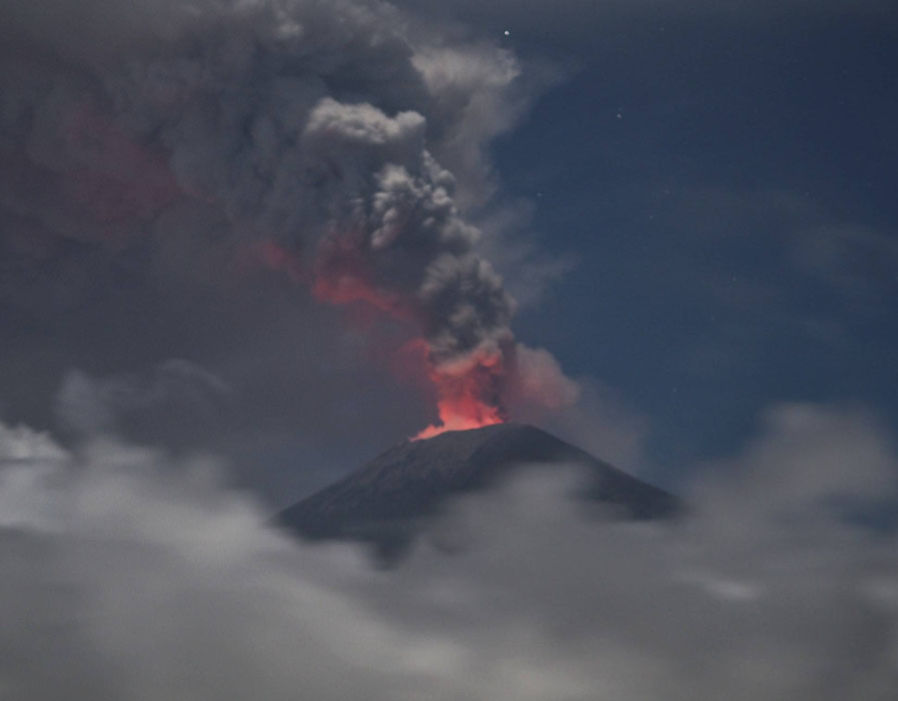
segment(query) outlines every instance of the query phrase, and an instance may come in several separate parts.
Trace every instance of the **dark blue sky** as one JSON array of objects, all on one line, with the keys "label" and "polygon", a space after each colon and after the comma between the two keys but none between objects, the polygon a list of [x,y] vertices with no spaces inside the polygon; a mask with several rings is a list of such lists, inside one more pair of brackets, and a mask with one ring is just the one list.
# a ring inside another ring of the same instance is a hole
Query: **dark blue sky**
[{"label": "dark blue sky", "polygon": [[517,327],[524,338],[553,349],[569,373],[598,376],[651,422],[652,457],[671,469],[730,450],[756,428],[758,411],[777,401],[861,402],[898,421],[898,324],[894,310],[898,292],[898,137],[898,82],[898,24],[891,17],[799,16],[748,22],[726,16],[648,19],[641,15],[571,34],[541,35],[539,29],[510,25],[509,43],[526,56],[551,54],[576,66],[569,77],[542,98],[518,129],[498,143],[494,153],[508,193],[536,201],[533,225],[546,249],[574,255],[578,265],[556,282],[545,302],[521,313]]}]

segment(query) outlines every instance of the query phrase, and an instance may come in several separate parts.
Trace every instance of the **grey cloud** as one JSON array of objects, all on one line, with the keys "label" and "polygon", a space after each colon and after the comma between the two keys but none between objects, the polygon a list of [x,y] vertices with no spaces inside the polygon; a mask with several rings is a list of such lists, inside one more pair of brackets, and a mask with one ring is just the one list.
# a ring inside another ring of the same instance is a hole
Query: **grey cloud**
[{"label": "grey cloud", "polygon": [[[751,236],[768,236],[790,277],[801,275],[827,286],[842,307],[857,313],[880,312],[896,283],[893,271],[898,263],[898,245],[891,231],[864,223],[863,218],[850,219],[834,211],[829,204],[795,191],[780,189],[763,189],[755,191],[727,190],[711,187],[685,189],[681,213],[695,223],[697,231],[709,243],[721,235],[746,236],[745,232],[734,230],[727,222],[738,221],[755,228],[747,230]],[[748,302],[772,300],[779,290],[774,286],[757,284],[740,291]],[[765,212],[766,225],[759,219],[759,212]]]},{"label": "grey cloud", "polygon": [[[791,520],[799,533],[802,520],[829,513],[830,517],[856,505],[873,505],[882,500],[892,502],[898,495],[898,464],[895,460],[896,451],[891,438],[877,418],[861,408],[854,407],[783,404],[767,410],[762,417],[763,432],[761,437],[751,442],[737,459],[709,466],[709,478],[715,473],[727,476],[719,478],[734,492],[728,500],[718,499],[714,505],[731,513],[734,527],[741,522],[740,511],[746,518]],[[713,479],[708,479],[704,487],[714,490]],[[744,524],[748,530],[756,530],[750,521]]]},{"label": "grey cloud", "polygon": [[13,427],[0,424],[0,459],[6,464],[14,464],[20,461],[45,460],[55,460],[65,457],[65,451],[59,447],[48,433],[34,431],[26,426],[20,425]]},{"label": "grey cloud", "polygon": [[437,44],[418,47],[412,61],[438,106],[435,116],[441,138],[434,148],[435,153],[458,176],[459,184],[455,197],[466,211],[484,205],[496,191],[498,184],[493,174],[486,148],[495,137],[510,130],[526,112],[535,98],[559,80],[561,73],[558,67],[532,60],[524,67],[512,52],[481,40],[471,40],[456,47]]},{"label": "grey cloud", "polygon": [[[734,484],[720,474],[695,492],[691,516],[673,525],[616,523],[579,510],[565,498],[566,470],[530,475],[499,492],[456,503],[434,537],[453,537],[464,546],[451,556],[423,542],[396,572],[370,570],[361,552],[340,546],[312,548],[293,543],[263,525],[264,515],[246,496],[223,490],[209,461],[182,461],[173,467],[163,454],[106,441],[67,454],[49,438],[24,428],[0,430],[0,559],[5,574],[0,585],[0,689],[13,701],[65,698],[269,698],[598,699],[835,699],[890,700],[898,677],[898,572],[894,563],[895,534],[876,534],[846,522],[788,485],[816,483],[799,458],[815,459],[822,435],[840,455],[857,457],[857,463],[834,462],[825,480],[828,493],[856,494],[858,462],[876,484],[890,484],[898,464],[889,436],[863,414],[852,410],[794,405],[772,409],[762,432],[736,460],[743,468]],[[771,475],[787,486],[780,494]]]},{"label": "grey cloud", "polygon": [[95,379],[79,371],[71,371],[63,382],[56,400],[55,411],[62,427],[86,436],[123,430],[129,421],[138,420],[143,428],[154,418],[156,424],[167,424],[169,432],[188,425],[190,434],[201,434],[202,423],[214,420],[216,414],[224,414],[231,399],[232,389],[219,378],[194,363],[179,359],[173,359],[160,364],[148,378],[124,375]]},{"label": "grey cloud", "polygon": [[[680,349],[673,349],[690,375],[706,379],[712,375],[769,376],[770,363],[779,364],[783,358],[774,356],[785,348],[789,357],[806,356],[832,366],[828,372],[842,372],[844,367],[856,367],[855,359],[879,352],[868,337],[890,328],[890,301],[896,284],[892,270],[897,262],[892,232],[867,220],[866,213],[847,216],[831,204],[790,188],[730,189],[712,185],[671,188],[659,183],[653,205],[656,216],[690,230],[690,245],[666,253],[676,262],[657,269],[670,286],[680,286],[700,298],[713,322]],[[744,252],[764,250],[763,263],[749,261]]]},{"label": "grey cloud", "polygon": [[503,278],[505,286],[521,310],[535,307],[551,294],[553,285],[574,269],[579,261],[573,252],[567,251],[561,254],[549,254],[542,249],[532,228],[534,204],[525,200],[517,200],[513,202],[487,208],[478,215],[478,226],[483,233],[478,248],[486,259],[491,261]]},{"label": "grey cloud", "polygon": [[828,221],[823,217],[816,225],[798,229],[794,234],[793,243],[795,260],[802,269],[824,281],[839,293],[847,305],[860,310],[867,306],[879,308],[898,286],[898,280],[894,272],[898,267],[898,244],[893,233],[847,222]]},{"label": "grey cloud", "polygon": [[652,466],[646,455],[646,448],[650,432],[649,420],[632,407],[611,387],[591,377],[577,377],[576,389],[571,385],[571,394],[561,400],[553,411],[541,411],[524,408],[526,419],[545,427],[554,433],[623,469],[636,474],[645,474]]}]

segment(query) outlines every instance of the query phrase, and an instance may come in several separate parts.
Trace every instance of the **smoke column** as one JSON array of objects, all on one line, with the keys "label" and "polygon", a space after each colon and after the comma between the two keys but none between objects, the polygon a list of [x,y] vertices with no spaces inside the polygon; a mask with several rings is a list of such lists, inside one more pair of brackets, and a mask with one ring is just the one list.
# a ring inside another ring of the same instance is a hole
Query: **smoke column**
[{"label": "smoke column", "polygon": [[[450,428],[468,428],[504,421],[509,393],[521,381],[510,324],[515,306],[494,269],[475,250],[480,232],[462,217],[457,201],[458,179],[439,160],[455,160],[469,186],[487,178],[482,152],[489,138],[507,125],[519,67],[507,51],[484,45],[453,45],[385,3],[350,0],[323,3],[310,0],[210,1],[188,4],[158,2],[139,9],[103,0],[76,9],[64,4],[38,17],[22,1],[6,9],[13,31],[26,38],[5,49],[0,134],[4,165],[0,187],[5,249],[17,252],[36,238],[59,254],[69,241],[122,248],[170,245],[173,240],[192,239],[180,249],[207,260],[262,251],[260,259],[309,285],[316,298],[335,304],[365,303],[420,328],[428,375],[436,390],[440,422],[422,432],[422,438]],[[96,26],[112,21],[118,42],[101,41]],[[65,22],[86,31],[71,32]]]}]

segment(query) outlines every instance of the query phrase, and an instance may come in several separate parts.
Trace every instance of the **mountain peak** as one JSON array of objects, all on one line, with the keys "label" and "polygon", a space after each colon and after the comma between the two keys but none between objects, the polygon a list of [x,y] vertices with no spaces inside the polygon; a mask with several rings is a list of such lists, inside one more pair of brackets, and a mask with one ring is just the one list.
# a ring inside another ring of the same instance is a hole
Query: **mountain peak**
[{"label": "mountain peak", "polygon": [[407,543],[412,534],[451,497],[489,487],[516,469],[525,466],[577,465],[583,467],[591,477],[582,497],[618,506],[628,516],[639,519],[663,517],[676,512],[677,502],[671,495],[615,468],[584,451],[534,426],[514,423],[504,423],[471,430],[446,432],[429,439],[402,442],[385,451],[358,470],[282,512],[278,519],[282,525],[306,538],[317,539],[343,538],[375,542],[384,551]]}]

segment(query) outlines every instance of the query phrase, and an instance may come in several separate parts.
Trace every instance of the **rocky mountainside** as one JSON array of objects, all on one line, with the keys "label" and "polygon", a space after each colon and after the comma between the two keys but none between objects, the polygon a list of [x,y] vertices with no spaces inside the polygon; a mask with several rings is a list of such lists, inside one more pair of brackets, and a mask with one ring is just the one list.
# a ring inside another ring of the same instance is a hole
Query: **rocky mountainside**
[{"label": "rocky mountainside", "polygon": [[278,517],[279,524],[307,539],[350,539],[374,543],[383,556],[389,557],[401,552],[414,536],[448,499],[461,494],[487,488],[522,466],[578,465],[591,475],[581,497],[617,506],[625,517],[648,519],[670,516],[679,508],[674,497],[533,426],[517,424],[502,424],[466,431],[448,432],[427,440],[403,442],[388,450],[355,472],[281,512]]}]

